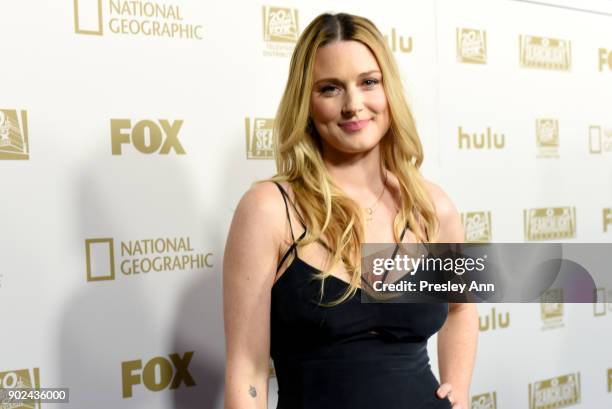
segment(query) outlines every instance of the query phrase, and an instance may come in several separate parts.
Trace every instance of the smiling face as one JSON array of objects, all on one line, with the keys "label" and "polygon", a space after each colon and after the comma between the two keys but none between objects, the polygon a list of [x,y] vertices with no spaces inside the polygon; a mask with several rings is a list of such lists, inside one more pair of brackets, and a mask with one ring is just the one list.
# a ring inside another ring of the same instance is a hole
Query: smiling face
[{"label": "smiling face", "polygon": [[324,153],[354,154],[367,152],[376,147],[389,128],[390,124],[387,99],[383,87],[381,71],[376,59],[368,47],[358,41],[338,41],[317,49],[313,72],[313,85],[310,102],[310,115],[323,143]]}]

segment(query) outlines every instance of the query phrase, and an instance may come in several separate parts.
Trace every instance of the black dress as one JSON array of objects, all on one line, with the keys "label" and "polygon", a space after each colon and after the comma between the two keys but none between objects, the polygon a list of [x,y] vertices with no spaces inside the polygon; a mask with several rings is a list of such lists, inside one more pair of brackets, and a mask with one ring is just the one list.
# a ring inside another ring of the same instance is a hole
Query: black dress
[{"label": "black dress", "polygon": [[[452,409],[449,399],[439,399],[436,394],[439,384],[431,370],[427,350],[427,339],[442,327],[448,315],[448,304],[442,303],[425,304],[405,303],[361,303],[359,289],[357,295],[334,307],[318,306],[320,282],[309,279],[320,270],[299,259],[295,240],[279,264],[279,268],[290,253],[294,251],[294,259],[272,287],[271,302],[271,353],[278,383],[278,409]],[[337,299],[348,287],[348,283],[332,276],[325,283],[324,303]],[[289,196],[279,184],[289,218]],[[303,222],[296,208],[297,217]],[[304,237],[305,231],[297,240]]]}]

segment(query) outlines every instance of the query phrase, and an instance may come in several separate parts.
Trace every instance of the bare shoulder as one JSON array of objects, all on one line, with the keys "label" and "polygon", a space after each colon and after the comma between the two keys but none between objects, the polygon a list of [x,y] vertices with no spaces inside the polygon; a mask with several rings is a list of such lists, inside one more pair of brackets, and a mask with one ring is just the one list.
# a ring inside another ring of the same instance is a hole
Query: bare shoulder
[{"label": "bare shoulder", "polygon": [[[282,197],[278,188],[273,182],[265,181],[253,185],[249,190],[245,192],[238,204],[235,214],[238,222],[244,222],[262,229],[259,233],[276,236],[278,234],[282,233],[284,217],[283,216],[285,211]],[[273,238],[268,236],[268,239]]]},{"label": "bare shoulder", "polygon": [[438,241],[443,242],[456,243],[463,242],[464,238],[463,226],[461,220],[461,218],[455,206],[450,198],[444,190],[438,185],[430,181],[426,180],[425,181],[428,191],[436,209],[436,213],[439,223],[439,234]]}]

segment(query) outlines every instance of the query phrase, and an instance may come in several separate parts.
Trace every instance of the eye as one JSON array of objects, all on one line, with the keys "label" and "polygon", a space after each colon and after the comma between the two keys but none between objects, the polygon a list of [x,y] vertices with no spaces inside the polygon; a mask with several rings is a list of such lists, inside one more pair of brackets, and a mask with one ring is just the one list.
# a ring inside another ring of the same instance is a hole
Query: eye
[{"label": "eye", "polygon": [[371,88],[379,84],[380,82],[379,80],[374,78],[370,78],[363,81],[363,82],[367,87]]},{"label": "eye", "polygon": [[325,95],[333,95],[338,88],[334,86],[330,85],[325,85],[327,86],[324,86],[319,89],[319,92]]}]

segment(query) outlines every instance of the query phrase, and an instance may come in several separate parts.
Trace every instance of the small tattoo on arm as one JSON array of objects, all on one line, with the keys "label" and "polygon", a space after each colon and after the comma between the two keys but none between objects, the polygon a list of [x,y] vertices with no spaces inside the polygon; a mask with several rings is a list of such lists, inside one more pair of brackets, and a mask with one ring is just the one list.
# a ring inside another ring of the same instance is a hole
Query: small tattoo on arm
[{"label": "small tattoo on arm", "polygon": [[256,388],[251,385],[249,385],[249,393],[251,397],[256,397],[257,395]]}]

